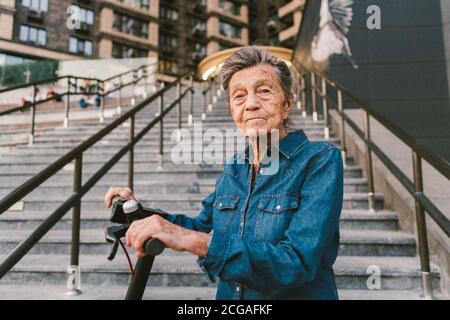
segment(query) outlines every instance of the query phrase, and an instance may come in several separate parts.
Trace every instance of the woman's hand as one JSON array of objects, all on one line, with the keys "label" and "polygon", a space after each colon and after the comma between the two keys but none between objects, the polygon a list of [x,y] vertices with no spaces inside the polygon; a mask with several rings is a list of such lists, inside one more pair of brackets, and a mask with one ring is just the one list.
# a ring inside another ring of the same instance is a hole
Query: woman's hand
[{"label": "woman's hand", "polygon": [[168,247],[176,251],[188,251],[200,257],[206,256],[210,235],[208,234],[186,229],[172,223],[157,215],[154,215],[147,218],[135,221],[131,225],[126,234],[126,242],[127,246],[132,246],[136,251],[136,256],[139,257],[146,256],[143,248],[144,244],[148,239],[153,238],[158,239]]},{"label": "woman's hand", "polygon": [[104,203],[105,207],[109,208],[111,206],[113,198],[117,196],[118,196],[123,200],[127,200],[136,199],[133,195],[132,191],[130,188],[118,187],[112,187],[110,188],[109,188],[104,197]]}]

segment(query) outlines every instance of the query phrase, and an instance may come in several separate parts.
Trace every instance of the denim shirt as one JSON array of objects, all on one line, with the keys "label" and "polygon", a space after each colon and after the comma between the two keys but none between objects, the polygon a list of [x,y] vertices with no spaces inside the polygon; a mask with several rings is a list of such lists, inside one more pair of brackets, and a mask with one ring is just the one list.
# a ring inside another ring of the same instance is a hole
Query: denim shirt
[{"label": "denim shirt", "polygon": [[[253,172],[251,163],[237,164],[235,160],[227,162],[222,173],[217,180],[214,192],[203,200],[201,213],[193,219],[184,215],[169,215],[169,221],[186,228],[202,232],[213,232],[206,256],[198,260],[200,266],[207,274],[212,281],[219,279],[216,299],[338,299],[336,284],[332,266],[336,259],[339,245],[339,221],[343,200],[343,165],[340,150],[331,143],[310,141],[302,130],[288,134],[279,141],[279,169],[275,175],[262,175],[263,163],[251,184]],[[234,155],[233,160],[247,156],[246,152]]]}]

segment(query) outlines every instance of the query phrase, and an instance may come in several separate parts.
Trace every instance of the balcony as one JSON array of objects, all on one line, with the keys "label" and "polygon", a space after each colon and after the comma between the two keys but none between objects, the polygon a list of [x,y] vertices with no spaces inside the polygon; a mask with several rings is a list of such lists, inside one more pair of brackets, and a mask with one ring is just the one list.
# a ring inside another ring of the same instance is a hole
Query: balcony
[{"label": "balcony", "polygon": [[206,33],[206,30],[200,26],[198,25],[197,25],[193,28],[192,33],[192,35],[196,37],[204,37]]},{"label": "balcony", "polygon": [[88,24],[84,22],[81,22],[80,24],[80,28],[77,28],[76,31],[83,34],[89,34],[91,30],[91,25]]},{"label": "balcony", "polygon": [[276,21],[274,20],[269,20],[267,24],[267,28],[270,33],[274,32],[278,30],[278,26]]},{"label": "balcony", "polygon": [[165,56],[173,56],[175,53],[175,48],[171,46],[167,45],[162,45],[160,48],[160,52]]},{"label": "balcony", "polygon": [[193,62],[200,62],[205,56],[205,55],[199,52],[192,52],[191,54],[191,58]]},{"label": "balcony", "polygon": [[197,3],[194,3],[192,7],[193,11],[194,11],[201,14],[202,13],[204,13],[206,9],[206,5],[200,2],[195,2]]},{"label": "balcony", "polygon": [[37,22],[42,22],[44,18],[45,13],[42,11],[34,9],[29,9],[27,14],[28,20],[31,20]]}]

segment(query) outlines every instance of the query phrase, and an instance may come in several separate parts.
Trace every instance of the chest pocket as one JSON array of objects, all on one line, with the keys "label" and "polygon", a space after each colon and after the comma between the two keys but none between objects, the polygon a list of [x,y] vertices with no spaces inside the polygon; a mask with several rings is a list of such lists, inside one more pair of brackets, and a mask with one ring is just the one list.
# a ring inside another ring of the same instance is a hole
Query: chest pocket
[{"label": "chest pocket", "polygon": [[298,196],[291,194],[279,194],[277,195],[263,195],[258,204],[258,210],[255,227],[255,240],[260,241],[268,241],[276,243],[276,242],[280,241],[288,227],[293,213],[299,208],[299,200]]},{"label": "chest pocket", "polygon": [[225,233],[227,230],[229,225],[234,217],[237,210],[237,206],[240,199],[238,196],[230,195],[222,196],[217,197],[214,203],[213,226],[214,232]]}]

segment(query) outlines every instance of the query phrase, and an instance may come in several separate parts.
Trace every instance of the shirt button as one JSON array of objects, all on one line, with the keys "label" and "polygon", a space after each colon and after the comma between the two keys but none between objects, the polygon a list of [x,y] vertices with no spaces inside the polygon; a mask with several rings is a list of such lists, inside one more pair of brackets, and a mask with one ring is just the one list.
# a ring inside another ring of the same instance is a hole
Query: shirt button
[{"label": "shirt button", "polygon": [[260,169],[260,174],[263,174],[264,172],[264,170],[262,169]]},{"label": "shirt button", "polygon": [[221,203],[219,203],[219,207],[222,207],[223,204]]},{"label": "shirt button", "polygon": [[281,209],[281,206],[279,205],[277,205],[276,209],[279,210]]},{"label": "shirt button", "polygon": [[242,228],[244,226],[244,222],[242,222],[240,224]]},{"label": "shirt button", "polygon": [[239,285],[236,289],[237,292],[240,292],[240,288]]}]

